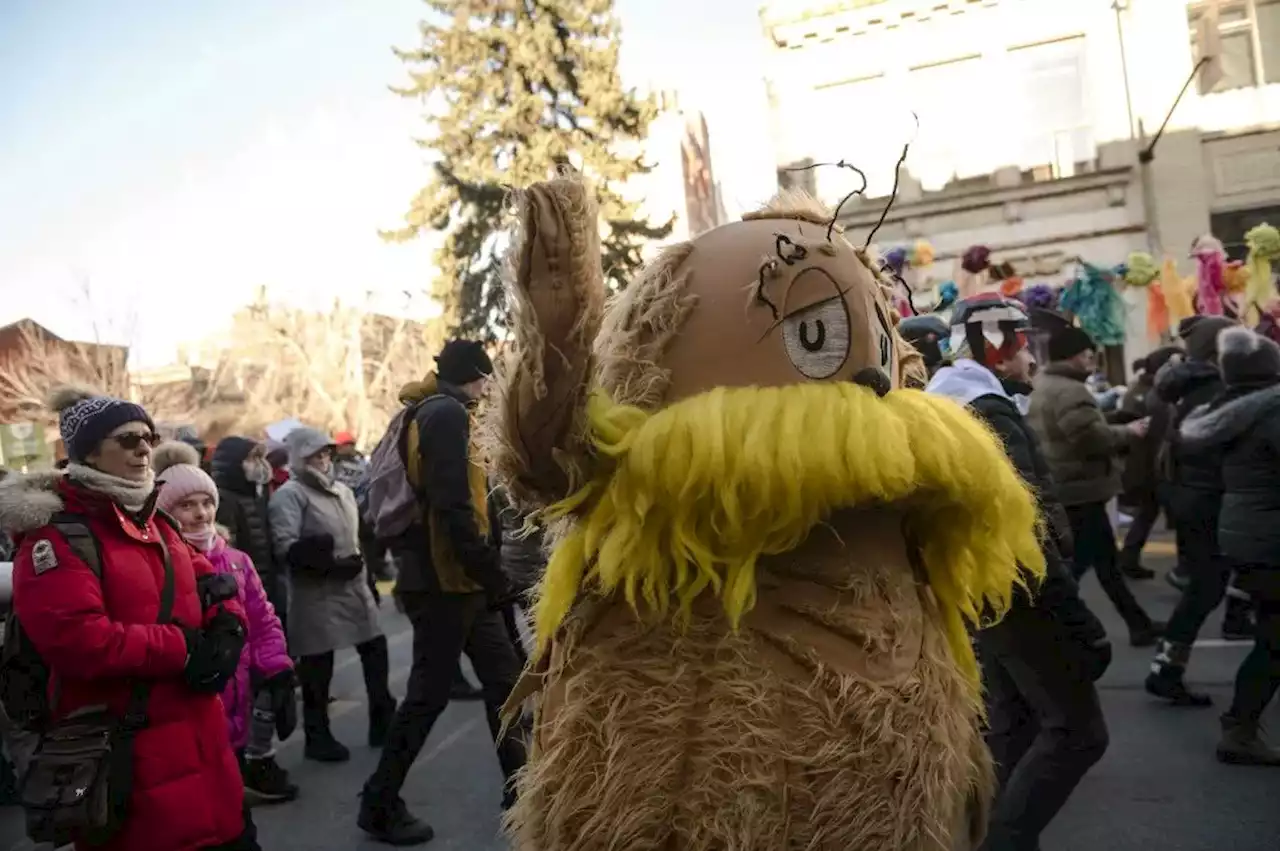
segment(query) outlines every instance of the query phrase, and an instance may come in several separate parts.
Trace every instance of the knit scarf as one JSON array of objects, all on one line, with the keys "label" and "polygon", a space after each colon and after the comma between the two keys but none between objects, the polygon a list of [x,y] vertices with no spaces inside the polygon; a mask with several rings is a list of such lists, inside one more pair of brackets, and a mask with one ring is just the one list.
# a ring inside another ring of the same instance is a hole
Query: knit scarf
[{"label": "knit scarf", "polygon": [[143,509],[154,488],[154,474],[148,469],[146,479],[136,481],[111,475],[86,465],[72,462],[66,468],[66,475],[89,490],[109,496],[127,511],[135,513]]}]

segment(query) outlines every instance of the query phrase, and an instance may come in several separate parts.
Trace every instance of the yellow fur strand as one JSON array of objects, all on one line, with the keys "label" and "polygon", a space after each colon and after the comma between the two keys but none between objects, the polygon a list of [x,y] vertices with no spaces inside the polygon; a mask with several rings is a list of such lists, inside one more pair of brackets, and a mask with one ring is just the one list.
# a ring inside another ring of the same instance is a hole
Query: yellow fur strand
[{"label": "yellow fur strand", "polygon": [[755,563],[761,556],[789,552],[835,510],[893,503],[906,508],[908,532],[918,547],[956,655],[974,679],[978,675],[964,624],[1003,614],[1021,577],[1018,564],[1037,577],[1044,573],[1035,500],[1006,459],[998,439],[954,401],[903,389],[882,398],[852,383],[815,383],[776,388],[719,388],[652,413],[614,403],[600,392],[590,399],[588,415],[596,450],[606,461],[603,475],[549,510],[552,517],[574,517],[551,558],[535,610],[540,652],[582,594],[622,595],[636,611],[688,618],[695,597],[707,591],[717,595],[735,626],[755,602]]}]

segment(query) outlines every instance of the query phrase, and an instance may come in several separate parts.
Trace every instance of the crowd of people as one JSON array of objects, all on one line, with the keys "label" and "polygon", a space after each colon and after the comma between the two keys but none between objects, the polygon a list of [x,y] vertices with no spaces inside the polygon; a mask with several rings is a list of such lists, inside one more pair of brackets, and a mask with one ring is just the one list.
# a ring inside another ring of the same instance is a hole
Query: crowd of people
[{"label": "crowd of people", "polygon": [[[427,379],[403,388],[404,409],[384,439],[415,513],[395,535],[378,535],[379,517],[389,509],[373,480],[378,467],[357,450],[353,436],[297,427],[280,444],[234,435],[208,448],[193,434],[163,442],[149,413],[135,403],[81,391],[61,391],[52,399],[67,460],[51,473],[7,474],[0,486],[0,525],[13,544],[14,592],[2,664],[5,747],[24,780],[21,796],[33,840],[139,851],[258,848],[250,805],[289,802],[302,787],[275,761],[275,742],[288,738],[301,721],[306,760],[346,762],[351,752],[332,732],[329,718],[335,651],[354,647],[363,669],[368,711],[368,747],[382,749],[382,759],[364,789],[359,826],[379,840],[398,845],[429,841],[434,830],[407,811],[398,793],[434,722],[452,698],[482,698],[507,780],[524,764],[523,730],[504,730],[498,717],[525,659],[514,609],[541,573],[541,547],[524,529],[525,521],[492,489],[472,447],[471,420],[493,366],[479,342],[447,343]],[[414,627],[413,666],[403,702],[393,698],[377,581],[395,579],[396,604]],[[60,757],[49,744],[100,735],[111,743],[107,752]],[[113,713],[100,729],[82,730],[83,712],[101,702]],[[460,667],[465,653],[482,686],[471,686]],[[77,802],[95,796],[115,802],[103,811]],[[516,794],[508,783],[504,805]]]},{"label": "crowd of people", "polygon": [[[1193,316],[1179,327],[1180,345],[1160,348],[1133,365],[1138,379],[1109,414],[1088,384],[1095,371],[1096,346],[1084,331],[1067,325],[1050,332],[1047,365],[1039,371],[1029,348],[1030,320],[1020,303],[993,294],[958,305],[951,328],[941,332],[936,322],[904,323],[927,360],[932,376],[927,390],[954,398],[974,411],[1001,437],[1012,461],[1040,499],[1050,534],[1044,538],[1048,573],[1037,594],[1017,603],[1006,618],[976,636],[989,709],[988,743],[998,767],[1000,788],[985,849],[1038,849],[1039,836],[1088,770],[1107,751],[1108,731],[1094,682],[1107,670],[1112,652],[1104,627],[1078,596],[1076,582],[1090,567],[1128,628],[1130,645],[1157,647],[1145,690],[1176,707],[1209,707],[1211,698],[1186,686],[1184,674],[1198,631],[1227,597],[1223,635],[1254,642],[1237,675],[1231,705],[1222,716],[1217,756],[1223,763],[1280,766],[1280,751],[1259,737],[1259,720],[1280,685],[1280,350],[1271,340],[1222,317]],[[1138,603],[1125,581],[1153,578],[1139,557],[1162,510],[1175,530],[1178,564],[1170,581],[1183,591],[1168,622],[1154,620]],[[1123,548],[1119,550],[1107,503],[1119,497],[1134,514]],[[937,346],[940,333],[949,333],[949,345]]]},{"label": "crowd of people", "polygon": [[[526,660],[516,613],[546,567],[540,541],[490,478],[475,444],[474,415],[493,367],[482,345],[457,339],[445,345],[428,377],[401,389],[402,408],[369,458],[358,452],[353,436],[297,427],[280,443],[232,435],[207,448],[194,435],[163,443],[148,412],[132,402],[83,392],[62,392],[54,400],[67,461],[54,473],[8,474],[0,484],[0,527],[14,550],[14,597],[2,669],[7,750],[27,779],[22,794],[33,839],[131,851],[257,850],[250,805],[292,801],[306,790],[275,761],[275,746],[301,724],[307,761],[346,762],[351,750],[333,734],[329,716],[336,651],[354,647],[362,667],[368,714],[367,746],[382,749],[377,767],[363,787],[358,826],[374,838],[397,846],[428,842],[434,830],[406,809],[400,790],[442,710],[456,697],[482,698],[505,782],[503,808],[516,800],[515,776],[526,760],[527,725],[499,718]],[[1031,354],[1028,317],[1019,303],[990,294],[959,303],[948,327],[936,320],[903,323],[904,336],[924,355],[931,377],[926,392],[953,398],[990,426],[1041,504],[1047,574],[1000,622],[976,633],[999,785],[985,849],[1037,849],[1040,835],[1109,743],[1096,683],[1111,662],[1112,646],[1100,621],[1080,598],[1077,582],[1090,567],[1127,627],[1130,645],[1156,648],[1146,690],[1174,706],[1209,706],[1183,679],[1197,633],[1225,597],[1224,634],[1255,641],[1238,674],[1216,755],[1226,763],[1280,765],[1280,752],[1259,736],[1259,719],[1280,683],[1280,346],[1223,318],[1193,317],[1179,329],[1180,344],[1158,349],[1134,365],[1137,378],[1108,413],[1091,387],[1096,346],[1083,330],[1065,325],[1052,333],[1043,370]],[[1162,511],[1176,530],[1180,600],[1166,623],[1145,612],[1126,583],[1153,577],[1139,556]],[[402,700],[393,697],[378,582],[395,579],[395,602],[413,627],[412,668]],[[1108,505],[1119,496],[1134,518],[1120,547]],[[467,655],[482,686],[476,690],[461,673],[460,656]],[[107,741],[99,750],[48,744]]]}]

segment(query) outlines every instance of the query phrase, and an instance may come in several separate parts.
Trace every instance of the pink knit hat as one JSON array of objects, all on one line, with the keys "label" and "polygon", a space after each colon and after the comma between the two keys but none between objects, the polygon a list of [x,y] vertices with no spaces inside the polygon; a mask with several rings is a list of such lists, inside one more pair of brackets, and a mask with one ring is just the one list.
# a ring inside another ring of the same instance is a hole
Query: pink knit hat
[{"label": "pink knit hat", "polygon": [[212,478],[199,467],[199,456],[195,449],[188,444],[178,441],[169,441],[156,448],[153,454],[153,466],[159,491],[156,506],[166,512],[170,512],[174,506],[195,493],[204,493],[211,497],[216,507],[219,501],[218,490]]}]

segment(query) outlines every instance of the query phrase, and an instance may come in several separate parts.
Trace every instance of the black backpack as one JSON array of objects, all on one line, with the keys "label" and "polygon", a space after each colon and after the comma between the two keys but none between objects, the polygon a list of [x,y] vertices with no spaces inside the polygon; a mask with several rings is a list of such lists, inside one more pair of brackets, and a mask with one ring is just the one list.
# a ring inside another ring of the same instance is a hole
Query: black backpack
[{"label": "black backpack", "polygon": [[[50,674],[48,667],[24,631],[15,614],[11,611],[5,620],[3,646],[0,650],[0,704],[10,721],[20,729],[30,732],[41,732],[50,718],[49,682]],[[98,542],[83,516],[61,512],[54,515],[49,524],[61,534],[74,554],[101,579],[102,559]]]}]

